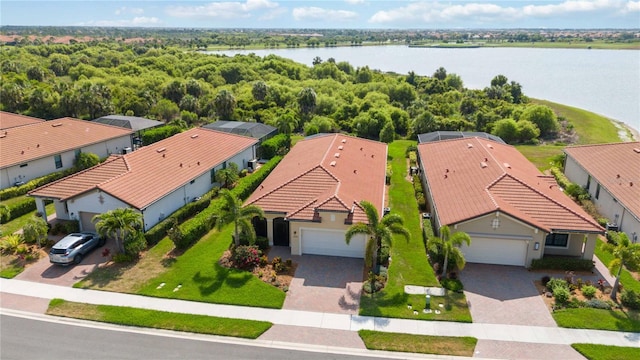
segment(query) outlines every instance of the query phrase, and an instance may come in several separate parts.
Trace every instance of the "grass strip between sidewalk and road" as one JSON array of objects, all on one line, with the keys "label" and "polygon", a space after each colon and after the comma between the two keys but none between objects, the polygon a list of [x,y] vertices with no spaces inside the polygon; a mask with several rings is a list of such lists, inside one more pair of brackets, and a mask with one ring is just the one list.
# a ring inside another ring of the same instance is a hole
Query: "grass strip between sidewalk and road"
[{"label": "grass strip between sidewalk and road", "polygon": [[433,336],[383,332],[367,330],[360,330],[358,333],[368,350],[378,350],[417,353],[458,356],[465,356],[469,357],[473,356],[474,350],[477,343],[477,339],[472,337],[461,337]]},{"label": "grass strip between sidewalk and road", "polygon": [[52,299],[46,314],[50,315],[132,326],[216,335],[253,339],[257,338],[272,326],[270,322],[225,318],[201,315],[186,314],[117,306],[101,305],[96,305],[66,301],[61,299]]},{"label": "grass strip between sidewalk and road", "polygon": [[640,359],[640,348],[612,346],[592,344],[585,344],[579,343],[570,345],[581,354],[590,360],[609,360],[632,359]]}]

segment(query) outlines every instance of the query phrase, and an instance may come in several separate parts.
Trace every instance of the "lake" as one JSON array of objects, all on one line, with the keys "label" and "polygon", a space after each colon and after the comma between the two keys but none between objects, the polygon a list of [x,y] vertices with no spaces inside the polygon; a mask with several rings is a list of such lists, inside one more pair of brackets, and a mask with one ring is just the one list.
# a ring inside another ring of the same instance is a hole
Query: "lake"
[{"label": "lake", "polygon": [[459,74],[467,88],[480,89],[487,87],[494,76],[501,74],[522,85],[524,93],[530,97],[548,100],[588,110],[625,123],[640,131],[640,51],[630,50],[549,49],[529,48],[410,48],[406,46],[373,46],[369,47],[353,47],[286,49],[244,50],[213,51],[208,53],[221,53],[229,55],[254,53],[259,56],[273,54],[309,65],[317,55],[324,61],[333,57],[337,62],[346,61],[355,67],[368,66],[372,69],[403,74],[413,71],[417,74],[431,76],[438,67],[444,67],[448,73]]}]

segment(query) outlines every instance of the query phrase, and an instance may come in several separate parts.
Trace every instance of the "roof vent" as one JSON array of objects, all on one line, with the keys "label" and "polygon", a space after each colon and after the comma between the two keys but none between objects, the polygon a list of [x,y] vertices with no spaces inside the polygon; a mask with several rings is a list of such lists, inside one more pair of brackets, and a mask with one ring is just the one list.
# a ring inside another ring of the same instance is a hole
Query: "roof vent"
[{"label": "roof vent", "polygon": [[340,156],[340,153],[336,153],[333,155],[337,158],[341,157]]},{"label": "roof vent", "polygon": [[[634,148],[633,151],[637,153],[640,153],[640,148]],[[6,135],[6,132],[5,133]]]},{"label": "roof vent", "polygon": [[503,162],[504,167],[511,169],[511,168],[510,164],[505,162],[504,164]]},{"label": "roof vent", "polygon": [[61,123],[54,123],[50,126],[54,127],[58,127],[64,125]]},{"label": "roof vent", "polygon": [[481,162],[480,164],[482,168],[485,168],[489,165],[485,162]]},{"label": "roof vent", "polygon": [[619,179],[621,177],[620,174],[616,174],[616,179]]},{"label": "roof vent", "polygon": [[467,146],[469,149],[473,148],[473,144],[469,143],[468,142]]},{"label": "roof vent", "polygon": [[195,135],[191,135],[192,140],[193,139],[198,138],[199,134],[193,134]]},{"label": "roof vent", "polygon": [[344,147],[341,145],[337,148],[340,150],[343,150]]},{"label": "roof vent", "polygon": [[179,166],[182,167],[183,167],[183,163],[180,163]]},{"label": "roof vent", "polygon": [[357,174],[357,169],[354,169],[353,172],[355,174]]},{"label": "roof vent", "polygon": [[0,134],[0,138],[5,138],[7,135],[6,131],[5,133]]},{"label": "roof vent", "polygon": [[332,161],[330,164],[330,166],[335,167],[336,165],[336,161]]},{"label": "roof vent", "polygon": [[487,144],[487,146],[489,149],[493,149],[493,145],[491,144]]},{"label": "roof vent", "polygon": [[156,150],[158,153],[161,153],[165,151],[167,149],[163,147],[164,148],[160,148]]},{"label": "roof vent", "polygon": [[342,141],[341,141],[343,144],[346,143],[347,140],[346,139],[342,139]]}]

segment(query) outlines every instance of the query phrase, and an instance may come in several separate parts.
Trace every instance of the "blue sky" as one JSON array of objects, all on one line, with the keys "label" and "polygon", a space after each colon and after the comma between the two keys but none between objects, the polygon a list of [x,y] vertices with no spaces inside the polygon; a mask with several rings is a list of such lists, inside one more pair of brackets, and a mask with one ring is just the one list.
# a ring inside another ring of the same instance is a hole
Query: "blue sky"
[{"label": "blue sky", "polygon": [[273,0],[227,0],[223,1],[167,0],[154,1],[72,0],[1,0],[0,5],[0,25],[94,26],[220,28],[302,28],[445,29],[468,28],[640,28],[640,0],[517,0],[513,1],[487,0],[385,0],[331,0],[325,1]]}]

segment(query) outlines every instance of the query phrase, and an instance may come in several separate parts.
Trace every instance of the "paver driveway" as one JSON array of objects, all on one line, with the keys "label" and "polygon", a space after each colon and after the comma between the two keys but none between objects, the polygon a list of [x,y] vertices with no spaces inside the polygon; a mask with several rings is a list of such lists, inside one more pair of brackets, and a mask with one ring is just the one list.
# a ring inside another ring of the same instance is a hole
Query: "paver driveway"
[{"label": "paver driveway", "polygon": [[357,314],[359,306],[362,287],[364,260],[360,259],[340,257],[311,255],[297,256],[291,256],[286,247],[287,254],[280,253],[284,250],[276,248],[270,252],[269,256],[280,256],[284,259],[291,258],[298,266],[287,293],[283,308],[287,309],[335,313]]},{"label": "paver driveway", "polygon": [[540,273],[530,272],[523,267],[494,265],[468,263],[460,274],[471,313],[474,322],[485,323],[557,327],[541,296],[535,287],[533,282],[541,277]]}]

